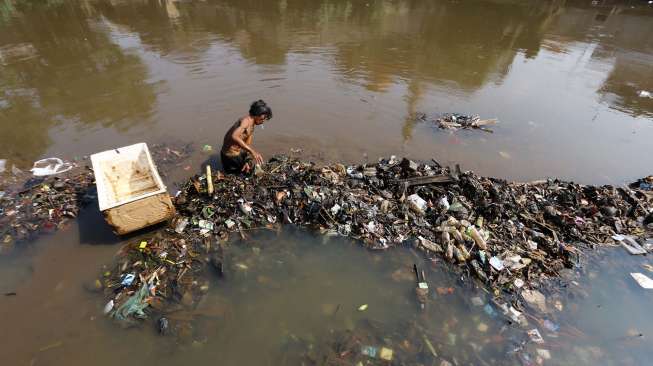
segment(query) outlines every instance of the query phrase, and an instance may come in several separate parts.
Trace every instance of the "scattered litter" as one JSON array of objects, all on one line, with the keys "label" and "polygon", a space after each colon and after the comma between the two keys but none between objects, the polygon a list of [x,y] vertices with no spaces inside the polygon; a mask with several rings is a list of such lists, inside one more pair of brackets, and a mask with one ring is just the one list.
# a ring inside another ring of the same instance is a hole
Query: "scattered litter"
[{"label": "scattered litter", "polygon": [[179,234],[182,234],[187,226],[189,222],[189,219],[184,217],[178,221],[175,227],[175,232]]},{"label": "scattered litter", "polygon": [[147,284],[142,284],[139,290],[133,295],[118,307],[114,313],[113,311],[113,317],[119,320],[123,321],[127,321],[131,315],[140,318],[146,318],[147,316],[143,311],[149,304],[147,301],[147,297],[149,293],[148,286]]},{"label": "scattered litter", "polygon": [[647,289],[653,289],[653,280],[647,276],[641,273],[630,273],[630,274],[637,282],[642,288]]},{"label": "scattered litter", "polygon": [[453,130],[464,129],[479,129],[488,132],[493,132],[486,127],[498,124],[498,119],[482,119],[477,115],[465,115],[454,113],[452,114],[446,114],[438,118],[434,119],[427,118],[425,114],[418,115],[416,119],[423,121],[432,121],[441,129]]},{"label": "scattered litter", "polygon": [[122,280],[121,283],[122,286],[130,286],[133,282],[135,278],[135,275],[131,273],[125,275]]},{"label": "scattered litter", "polygon": [[538,329],[535,328],[528,331],[527,332],[528,335],[532,342],[539,344],[545,343],[544,342],[544,340],[541,335]]},{"label": "scattered litter", "polygon": [[489,261],[490,265],[496,270],[498,271],[502,271],[504,268],[504,264],[502,260],[497,257],[491,257]]},{"label": "scattered litter", "polygon": [[107,302],[108,303],[104,306],[103,313],[106,315],[110,313],[113,310],[114,306],[114,300],[112,299]]},{"label": "scattered litter", "polygon": [[361,348],[361,352],[362,354],[371,358],[376,358],[378,352],[378,348],[371,346],[362,346]]},{"label": "scattered litter", "polygon": [[43,352],[56,348],[63,346],[63,341],[58,341],[43,347],[39,349],[39,352]]},{"label": "scattered litter", "polygon": [[6,169],[6,165],[7,161],[6,159],[0,159],[0,173],[4,173]]},{"label": "scattered litter", "polygon": [[357,309],[357,310],[362,312],[363,311],[367,310],[368,306],[368,304],[362,304],[364,305],[360,305]]},{"label": "scattered litter", "polygon": [[554,333],[559,331],[560,327],[559,325],[554,323],[550,320],[549,319],[545,319],[543,323],[543,326],[548,330],[551,332],[555,332]]},{"label": "scattered litter", "polygon": [[379,354],[379,358],[386,361],[392,361],[393,357],[393,350],[385,347],[382,347],[380,350]]},{"label": "scattered litter", "polygon": [[[639,243],[629,236],[619,235],[620,239],[615,239],[620,241],[621,246],[625,248],[631,255],[643,255],[647,253],[647,250],[642,247]],[[613,238],[617,236],[616,234]]]},{"label": "scattered litter", "polygon": [[204,220],[199,220],[198,225],[200,229],[211,231],[214,229],[214,223],[210,221]]},{"label": "scattered litter", "polygon": [[546,299],[544,295],[540,292],[536,290],[524,289],[521,293],[522,298],[529,304],[538,310],[542,312],[547,312]]},{"label": "scattered litter", "polygon": [[536,349],[537,354],[545,360],[550,360],[551,358],[551,354],[549,350],[543,349]]},{"label": "scattered litter", "polygon": [[651,91],[640,90],[639,92],[638,90],[638,96],[644,98],[653,98],[653,93],[649,92]]},{"label": "scattered litter", "polygon": [[647,264],[642,264],[642,267],[650,272],[653,272],[653,265]]},{"label": "scattered litter", "polygon": [[415,194],[413,194],[407,198],[408,203],[409,203],[412,210],[416,213],[422,215],[424,214],[427,208],[427,202],[420,197],[419,195]]}]

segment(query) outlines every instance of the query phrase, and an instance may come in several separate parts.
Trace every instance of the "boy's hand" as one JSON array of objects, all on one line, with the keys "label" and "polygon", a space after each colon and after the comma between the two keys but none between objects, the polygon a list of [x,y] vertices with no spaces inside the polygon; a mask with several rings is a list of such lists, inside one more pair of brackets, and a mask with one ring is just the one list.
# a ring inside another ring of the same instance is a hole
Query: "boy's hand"
[{"label": "boy's hand", "polygon": [[241,171],[241,172],[245,173],[249,173],[250,169],[251,171],[250,163],[245,163],[242,168]]},{"label": "boy's hand", "polygon": [[262,155],[255,151],[253,151],[252,154],[256,164],[260,164],[261,165],[263,164],[263,160]]}]

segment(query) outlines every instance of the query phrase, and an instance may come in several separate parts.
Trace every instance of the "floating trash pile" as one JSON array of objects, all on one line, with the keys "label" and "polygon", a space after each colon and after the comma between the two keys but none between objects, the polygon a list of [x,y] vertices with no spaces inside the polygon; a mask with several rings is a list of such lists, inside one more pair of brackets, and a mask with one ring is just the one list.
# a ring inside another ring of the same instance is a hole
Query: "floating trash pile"
[{"label": "floating trash pile", "polygon": [[652,249],[648,240],[652,228],[651,199],[647,187],[588,186],[555,180],[526,183],[513,183],[431,164],[416,163],[407,159],[381,159],[378,163],[353,166],[337,164],[323,166],[281,156],[272,159],[250,177],[227,175],[218,172],[195,176],[182,186],[175,199],[178,214],[170,226],[150,240],[130,244],[122,249],[116,265],[106,271],[103,286],[109,299],[106,311],[119,321],[144,316],[143,309],[151,305],[161,311],[197,301],[208,286],[207,274],[209,270],[222,275],[226,239],[233,232],[245,239],[249,230],[277,228],[280,224],[292,224],[316,229],[326,235],[342,235],[360,240],[361,244],[372,250],[382,250],[397,246],[411,246],[420,250],[433,261],[449,262],[466,279],[476,278],[497,297],[508,298],[500,304],[506,314],[519,322],[522,317],[513,304],[520,308],[522,303],[536,309],[546,307],[543,294],[550,284],[558,284],[564,270],[580,266],[583,252],[604,245],[625,244],[647,252]]},{"label": "floating trash pile", "polygon": [[481,119],[479,115],[466,115],[455,113],[448,113],[436,118],[430,118],[424,113],[416,115],[416,120],[420,121],[433,123],[441,129],[450,130],[455,131],[459,129],[478,129],[490,133],[494,132],[487,127],[498,124],[498,120],[494,118],[492,119]]},{"label": "floating trash pile", "polygon": [[0,253],[8,251],[15,243],[34,239],[40,234],[59,230],[67,224],[68,219],[77,217],[84,200],[84,196],[93,182],[93,173],[87,170],[81,170],[68,178],[53,177],[32,181],[28,181],[27,185],[20,188],[0,192],[0,235],[2,242]]}]

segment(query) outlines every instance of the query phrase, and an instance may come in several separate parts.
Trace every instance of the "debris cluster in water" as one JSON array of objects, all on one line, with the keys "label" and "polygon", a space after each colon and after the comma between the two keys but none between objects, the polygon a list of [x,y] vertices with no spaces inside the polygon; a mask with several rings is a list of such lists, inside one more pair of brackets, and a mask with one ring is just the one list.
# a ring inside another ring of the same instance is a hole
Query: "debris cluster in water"
[{"label": "debris cluster in water", "polygon": [[421,250],[427,258],[449,262],[466,280],[477,279],[497,297],[507,299],[496,303],[496,307],[517,323],[524,318],[514,305],[521,308],[523,303],[539,309],[548,306],[540,290],[545,291],[551,279],[558,279],[565,269],[579,266],[582,252],[598,246],[612,245],[626,238],[646,251],[646,235],[651,232],[651,199],[649,190],[636,187],[588,186],[555,180],[526,183],[514,183],[430,164],[417,163],[406,159],[380,159],[378,163],[355,166],[336,164],[322,166],[283,156],[272,158],[252,176],[224,175],[220,173],[191,177],[174,199],[178,213],[169,228],[159,232],[151,240],[129,244],[122,249],[116,266],[107,273],[103,286],[112,302],[107,311],[120,321],[145,316],[143,309],[150,305],[160,311],[185,303],[192,304],[202,297],[207,288],[206,269],[222,274],[226,240],[232,232],[245,238],[249,229],[276,228],[282,223],[314,228],[327,235],[340,235],[358,239],[366,247],[373,250],[382,250],[395,246],[409,246]]},{"label": "debris cluster in water", "polygon": [[425,114],[421,113],[414,118],[418,121],[425,122],[429,122],[434,124],[441,129],[455,131],[459,129],[476,129],[491,133],[494,132],[486,127],[492,126],[498,123],[498,119],[481,119],[479,115],[466,115],[455,113],[450,113],[437,117],[429,117]]}]

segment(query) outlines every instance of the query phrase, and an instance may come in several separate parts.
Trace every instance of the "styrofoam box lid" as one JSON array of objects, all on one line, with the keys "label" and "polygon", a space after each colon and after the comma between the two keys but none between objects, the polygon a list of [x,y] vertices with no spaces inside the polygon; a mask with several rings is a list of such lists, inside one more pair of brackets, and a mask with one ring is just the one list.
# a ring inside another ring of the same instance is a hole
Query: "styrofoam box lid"
[{"label": "styrofoam box lid", "polygon": [[140,143],[110,150],[91,155],[91,161],[94,172],[98,194],[99,209],[102,211],[132,202],[167,191],[159,175],[146,143]]}]

